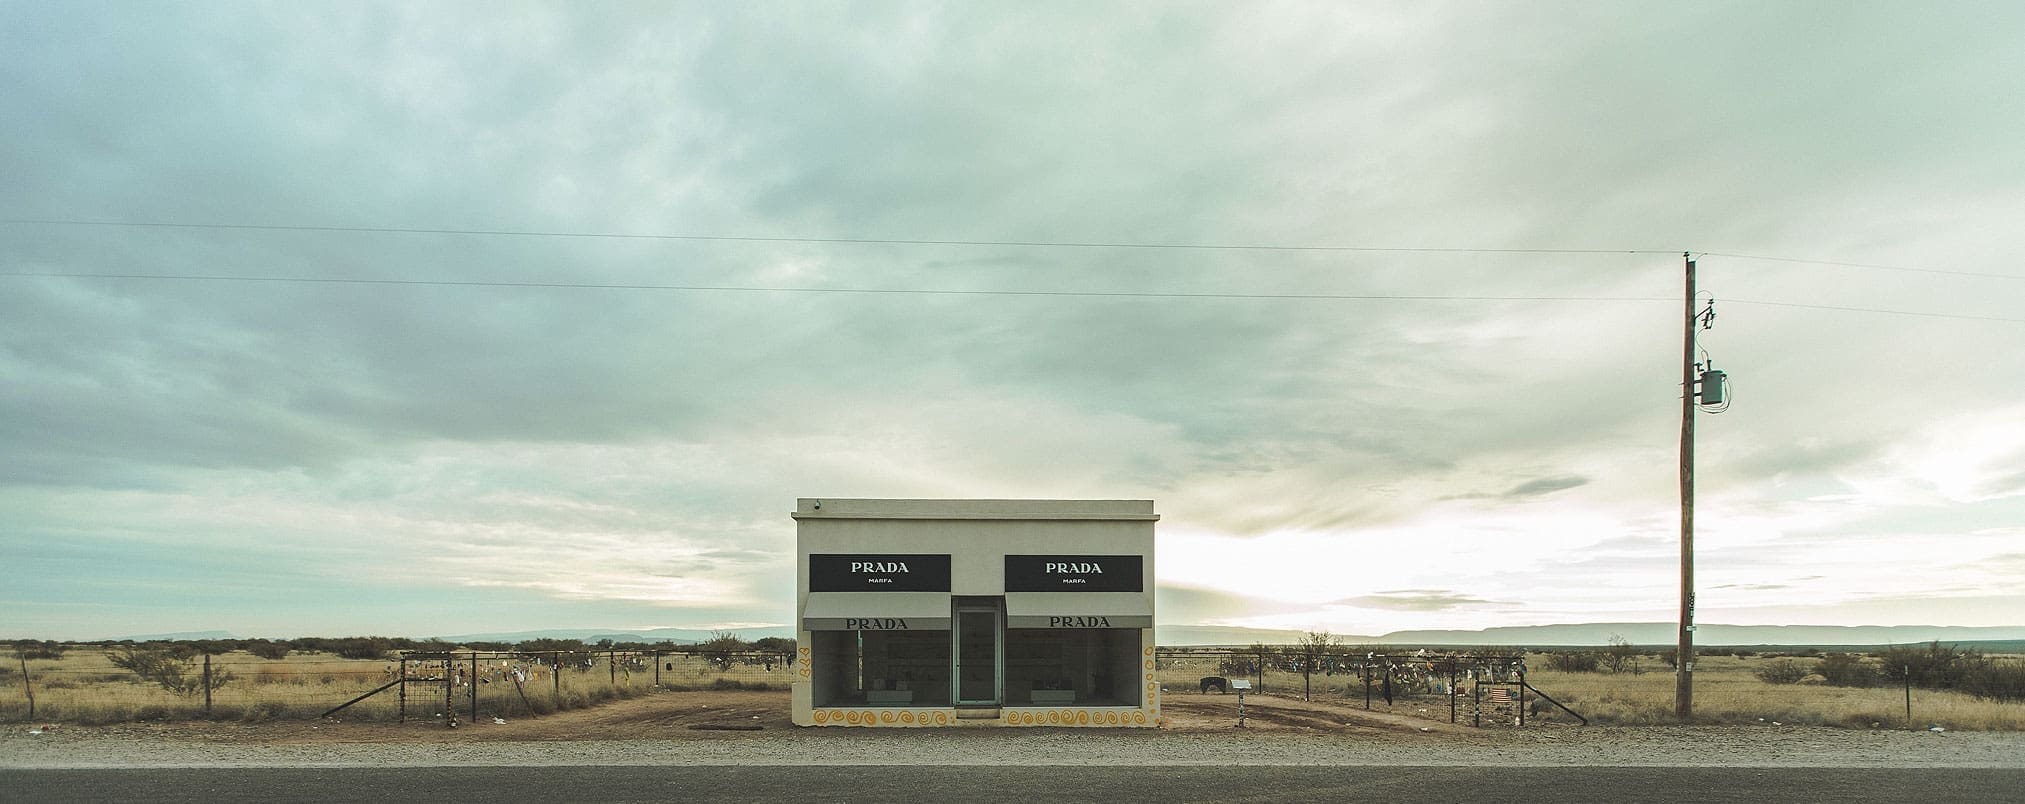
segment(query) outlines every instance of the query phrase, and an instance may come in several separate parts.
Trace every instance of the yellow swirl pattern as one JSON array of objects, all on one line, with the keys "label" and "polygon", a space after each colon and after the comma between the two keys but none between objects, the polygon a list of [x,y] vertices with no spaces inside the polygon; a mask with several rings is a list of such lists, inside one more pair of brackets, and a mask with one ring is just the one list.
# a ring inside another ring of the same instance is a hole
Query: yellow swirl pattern
[{"label": "yellow swirl pattern", "polygon": [[[1036,711],[1006,711],[1001,715],[1000,724],[1011,726],[1049,725],[1075,727],[1097,727],[1160,724],[1159,709],[1122,711],[1114,708],[1088,709],[1061,708]],[[922,726],[946,726],[960,722],[948,711],[878,710],[816,709],[810,714],[813,725],[842,725],[879,727]]]}]

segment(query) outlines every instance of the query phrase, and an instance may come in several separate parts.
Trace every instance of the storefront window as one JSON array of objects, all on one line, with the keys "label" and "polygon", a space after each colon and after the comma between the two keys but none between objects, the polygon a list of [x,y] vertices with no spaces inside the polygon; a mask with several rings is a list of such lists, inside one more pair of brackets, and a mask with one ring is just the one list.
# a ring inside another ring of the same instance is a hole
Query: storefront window
[{"label": "storefront window", "polygon": [[862,705],[879,706],[950,706],[950,679],[951,650],[949,630],[903,631],[813,631],[812,656],[817,673],[812,686],[812,704],[818,707]]},{"label": "storefront window", "polygon": [[1140,668],[1140,629],[1008,629],[1006,633],[1005,704],[1015,706],[1079,705],[1084,706],[1137,706],[1141,702]]}]

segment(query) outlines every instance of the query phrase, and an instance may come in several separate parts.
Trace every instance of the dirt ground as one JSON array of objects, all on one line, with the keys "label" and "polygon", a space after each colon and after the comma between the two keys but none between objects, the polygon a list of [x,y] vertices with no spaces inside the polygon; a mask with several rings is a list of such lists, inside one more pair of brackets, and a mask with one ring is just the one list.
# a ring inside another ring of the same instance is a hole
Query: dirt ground
[{"label": "dirt ground", "polygon": [[[791,730],[788,694],[781,691],[687,691],[664,692],[546,716],[462,721],[452,729],[440,718],[405,723],[347,722],[341,717],[319,721],[225,722],[190,721],[152,722],[93,727],[59,726],[108,736],[205,742],[284,743],[531,741],[717,739],[746,732]],[[1246,731],[1257,732],[1325,732],[1374,735],[1394,732],[1468,740],[1481,733],[1476,728],[1365,710],[1361,708],[1267,695],[1245,696]],[[1184,733],[1227,732],[1237,729],[1237,695],[1178,693],[1162,697],[1163,731]]]}]

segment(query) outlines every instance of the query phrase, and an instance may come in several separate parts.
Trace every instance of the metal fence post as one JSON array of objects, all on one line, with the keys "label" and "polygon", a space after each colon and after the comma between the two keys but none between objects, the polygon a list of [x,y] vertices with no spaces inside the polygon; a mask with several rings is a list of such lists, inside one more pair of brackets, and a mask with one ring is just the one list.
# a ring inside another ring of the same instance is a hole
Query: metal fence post
[{"label": "metal fence post", "polygon": [[661,676],[662,664],[662,652],[657,650],[653,652],[654,670],[654,683],[657,688],[661,686],[662,682]]},{"label": "metal fence post", "polygon": [[1482,689],[1482,682],[1481,678],[1476,678],[1473,684],[1473,726],[1477,727],[1481,727],[1482,701],[1481,703]]},{"label": "metal fence post", "polygon": [[550,655],[555,707],[560,712],[563,708],[563,702],[561,690],[561,675],[560,654],[553,651]]},{"label": "metal fence post", "polygon": [[478,721],[478,655],[475,650],[471,655],[470,664],[471,673],[469,678],[470,688],[469,700],[470,704],[470,719],[475,725]]},{"label": "metal fence post", "polygon": [[212,698],[213,683],[211,655],[207,653],[204,656],[202,681],[205,695],[204,712],[207,718],[211,716],[213,703]]},{"label": "metal fence post", "polygon": [[456,714],[454,704],[454,688],[455,678],[454,658],[446,653],[443,661],[444,679],[444,715],[448,725],[454,727],[456,723]]},{"label": "metal fence post", "polygon": [[[28,679],[28,654],[21,652],[15,656],[20,659],[20,688],[23,693],[28,693],[28,719],[34,719],[34,682]],[[1912,711],[1912,693],[1906,693],[1906,711]]]},{"label": "metal fence post", "polygon": [[399,685],[398,696],[398,722],[403,724],[406,722],[408,693],[407,688],[408,672],[408,659],[404,654],[400,659],[398,681]]},{"label": "metal fence post", "polygon": [[1364,692],[1364,708],[1368,711],[1371,707],[1372,678],[1370,664],[1370,657],[1368,654],[1367,657],[1362,663],[1361,672],[1363,682]]},{"label": "metal fence post", "polygon": [[1459,694],[1457,687],[1458,681],[1458,669],[1457,662],[1452,656],[1448,662],[1450,668],[1448,690],[1450,699],[1451,719],[1452,724],[1457,723],[1457,701]]}]

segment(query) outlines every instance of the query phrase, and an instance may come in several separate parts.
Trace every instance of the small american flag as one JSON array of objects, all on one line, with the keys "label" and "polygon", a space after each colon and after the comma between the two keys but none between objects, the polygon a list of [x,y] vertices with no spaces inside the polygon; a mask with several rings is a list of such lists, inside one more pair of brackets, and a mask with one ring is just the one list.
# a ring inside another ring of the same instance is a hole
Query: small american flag
[{"label": "small american flag", "polygon": [[1500,687],[1493,687],[1489,692],[1489,699],[1492,704],[1508,704],[1515,702],[1515,695],[1512,689]]}]

